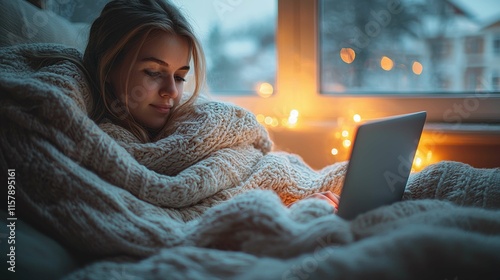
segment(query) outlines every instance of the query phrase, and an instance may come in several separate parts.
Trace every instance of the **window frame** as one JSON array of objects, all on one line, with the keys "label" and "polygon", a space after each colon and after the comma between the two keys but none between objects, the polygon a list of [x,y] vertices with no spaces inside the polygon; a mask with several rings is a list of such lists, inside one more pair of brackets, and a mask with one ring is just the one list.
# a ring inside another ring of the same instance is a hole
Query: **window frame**
[{"label": "window frame", "polygon": [[237,104],[248,109],[256,114],[270,115],[285,114],[292,109],[298,110],[301,121],[308,122],[335,122],[340,118],[360,114],[363,119],[370,119],[425,110],[428,114],[427,121],[431,122],[452,124],[454,129],[464,123],[500,123],[500,93],[478,93],[474,92],[454,93],[431,92],[424,94],[419,93],[399,95],[373,95],[325,94],[320,91],[320,62],[318,11],[319,0],[278,0],[278,12],[276,36],[277,60],[276,90],[274,95],[268,98],[263,98],[256,95],[244,96],[233,96],[213,94],[217,99]]}]

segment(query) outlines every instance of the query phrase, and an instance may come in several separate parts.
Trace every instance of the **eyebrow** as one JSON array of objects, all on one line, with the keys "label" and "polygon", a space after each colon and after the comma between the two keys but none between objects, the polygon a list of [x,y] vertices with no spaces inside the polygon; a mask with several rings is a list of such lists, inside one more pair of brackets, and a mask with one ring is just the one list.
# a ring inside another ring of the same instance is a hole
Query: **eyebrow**
[{"label": "eyebrow", "polygon": [[[145,62],[150,61],[151,61],[166,67],[169,67],[169,64],[166,62],[154,57],[146,57],[140,60]],[[190,66],[188,65],[186,65],[181,67],[177,70],[189,70],[190,68]]]}]

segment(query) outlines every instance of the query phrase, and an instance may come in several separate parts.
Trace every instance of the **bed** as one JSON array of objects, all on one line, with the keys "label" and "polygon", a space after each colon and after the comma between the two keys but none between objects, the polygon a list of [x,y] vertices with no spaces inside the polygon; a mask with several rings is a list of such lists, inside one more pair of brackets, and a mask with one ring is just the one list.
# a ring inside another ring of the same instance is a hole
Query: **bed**
[{"label": "bed", "polygon": [[[498,279],[500,272],[500,168],[479,169],[460,162],[440,162],[410,176],[403,201],[368,212],[351,221],[345,221],[332,214],[331,207],[322,200],[301,200],[288,209],[285,205],[316,192],[330,190],[339,194],[347,162],[340,162],[319,170],[312,170],[298,156],[274,150],[266,130],[255,119],[251,112],[228,103],[209,101],[198,104],[197,111],[172,128],[167,137],[154,144],[137,144],[121,128],[96,125],[88,116],[92,106],[88,83],[75,65],[68,61],[40,63],[35,54],[55,55],[62,54],[79,59],[83,45],[29,38],[26,42],[7,41],[0,50],[0,113],[2,117],[0,143],[1,150],[2,182],[15,181],[15,194],[15,209],[2,203],[2,230],[8,229],[1,237],[3,263],[11,267],[9,237],[14,233],[16,239],[14,264],[16,273],[4,268],[1,275],[25,279],[365,279]],[[2,1],[3,8],[11,1]],[[15,229],[7,227],[14,221]],[[16,170],[12,175],[5,170]]]}]

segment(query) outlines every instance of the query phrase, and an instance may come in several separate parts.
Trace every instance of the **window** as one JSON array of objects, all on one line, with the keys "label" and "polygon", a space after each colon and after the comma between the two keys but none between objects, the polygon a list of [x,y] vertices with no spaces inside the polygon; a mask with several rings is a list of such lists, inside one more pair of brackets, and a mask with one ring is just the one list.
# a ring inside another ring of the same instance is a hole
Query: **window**
[{"label": "window", "polygon": [[494,37],[493,42],[493,52],[496,56],[500,56],[500,34],[498,34]]},{"label": "window", "polygon": [[[321,39],[320,44],[322,61],[321,78],[322,91],[327,93],[332,92],[385,92],[397,90],[417,89],[422,83],[417,81],[422,80],[423,64],[428,64],[424,60],[427,46],[425,41],[414,39],[418,17],[417,13],[409,13],[398,1],[361,1],[323,0],[319,6]],[[442,45],[437,45],[437,51],[442,53]]]},{"label": "window", "polygon": [[480,67],[471,67],[466,69],[465,73],[464,82],[464,88],[472,91],[477,90],[482,90],[484,86],[484,82],[483,84],[484,79],[483,75],[484,69]]},{"label": "window", "polygon": [[493,89],[499,91],[500,89],[500,70],[496,70],[498,71],[494,71],[492,77],[492,83]]},{"label": "window", "polygon": [[[354,77],[355,68],[341,59],[352,59],[352,51],[348,50],[362,47],[364,42],[362,33],[369,38],[380,36],[388,38],[373,22],[366,26],[367,22],[358,29],[350,29],[351,34],[358,34],[357,40],[340,40],[347,44],[342,52],[333,40],[328,44],[322,35],[325,31],[325,24],[332,25],[336,19],[330,15],[325,22],[323,6],[330,0],[277,0],[278,13],[276,39],[277,62],[276,82],[279,89],[271,98],[264,99],[257,96],[244,96],[224,95],[221,99],[241,105],[258,114],[283,118],[297,112],[301,121],[307,122],[307,126],[338,122],[359,113],[363,120],[422,110],[428,111],[428,122],[442,122],[457,125],[463,123],[486,122],[500,122],[500,94],[492,88],[490,77],[479,81],[483,86],[481,90],[465,89],[466,69],[470,67],[485,67],[483,73],[492,73],[489,65],[468,65],[464,56],[465,50],[465,36],[451,36],[458,33],[447,23],[452,19],[444,18],[440,37],[431,26],[436,25],[436,21],[429,21],[425,29],[429,41],[424,40],[414,45],[416,38],[407,33],[403,35],[407,43],[398,42],[397,37],[393,40],[394,44],[379,42],[363,66],[370,77],[361,79]],[[395,5],[400,2],[395,0],[373,1],[384,4],[383,8],[373,10],[376,14],[368,12],[368,19],[374,20],[381,27],[383,23],[384,8],[390,14],[389,4]],[[459,19],[459,27],[468,26],[474,29],[476,34],[498,34],[496,27],[482,30]],[[500,9],[500,2],[486,0],[488,4],[487,11],[482,18],[489,18]],[[456,1],[428,1],[421,9],[437,10],[439,5]],[[462,115],[457,108],[470,104],[476,104],[479,100],[479,105]],[[460,10],[442,7],[443,13],[460,13]],[[392,69],[388,72],[381,67],[382,62],[389,66],[392,60]],[[342,1],[362,6],[360,1]],[[422,64],[420,76],[414,73],[421,67],[414,61]],[[428,46],[434,42],[439,46],[436,50]],[[326,29],[331,34],[340,30]],[[483,59],[483,63],[492,63],[487,59]],[[414,12],[420,17],[423,13]],[[345,30],[349,26],[341,25]],[[419,28],[411,28],[416,32]],[[466,14],[472,11],[462,11]],[[375,20],[376,15],[380,21]],[[387,49],[392,51],[389,55]]]},{"label": "window", "polygon": [[[363,0],[353,1],[331,0],[321,0],[319,5],[321,72],[321,87],[323,93],[353,93],[386,94],[433,93],[444,91],[464,92],[477,89],[477,81],[461,83],[464,72],[468,80],[481,78],[477,70],[471,71],[469,67],[482,67],[490,69],[496,65],[493,61],[486,61],[484,57],[484,41],[493,31],[482,29],[482,24],[477,22],[477,15],[473,15],[471,10],[475,5],[456,5],[455,1]],[[461,48],[464,52],[453,52]],[[500,4],[495,8],[500,12]],[[482,89],[488,89],[484,83]]]},{"label": "window", "polygon": [[468,54],[479,54],[483,53],[483,38],[478,36],[467,36],[469,37],[465,37],[465,53]]},{"label": "window", "polygon": [[276,69],[276,56],[275,35],[277,11],[276,1],[263,0],[253,1],[231,0],[216,0],[212,1],[198,0],[183,1],[176,0],[175,3],[183,10],[190,20],[203,45],[207,60],[207,81],[210,92],[218,94],[244,95],[253,94],[269,95],[273,93],[275,85]]}]

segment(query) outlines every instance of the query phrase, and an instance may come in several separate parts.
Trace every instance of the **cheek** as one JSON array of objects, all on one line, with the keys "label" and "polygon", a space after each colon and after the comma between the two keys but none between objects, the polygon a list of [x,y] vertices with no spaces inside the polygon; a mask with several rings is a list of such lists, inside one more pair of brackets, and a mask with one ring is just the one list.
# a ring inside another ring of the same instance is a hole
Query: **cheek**
[{"label": "cheek", "polygon": [[177,85],[177,91],[178,95],[175,99],[175,100],[180,101],[182,98],[184,90],[184,83],[179,83],[181,84]]},{"label": "cheek", "polygon": [[158,90],[158,84],[143,78],[137,79],[130,79],[128,87],[128,101],[129,107],[137,106],[148,100],[148,98]]}]

